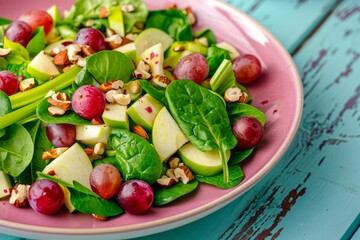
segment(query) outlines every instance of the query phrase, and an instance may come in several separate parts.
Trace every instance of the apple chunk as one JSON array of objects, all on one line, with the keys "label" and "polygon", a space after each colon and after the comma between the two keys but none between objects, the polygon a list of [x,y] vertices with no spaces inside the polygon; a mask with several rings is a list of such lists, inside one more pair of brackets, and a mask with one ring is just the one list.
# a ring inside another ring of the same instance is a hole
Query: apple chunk
[{"label": "apple chunk", "polygon": [[12,187],[12,185],[10,179],[8,175],[2,171],[0,171],[0,199],[3,198],[10,196],[10,191]]},{"label": "apple chunk", "polygon": [[[187,143],[187,144],[181,147],[178,152],[180,158],[184,163],[187,166],[195,173],[199,175],[206,176],[212,176],[217,174],[222,171],[222,162],[218,150],[214,150],[206,152],[204,152],[198,149],[191,143]],[[230,156],[230,150],[226,150],[226,159],[229,160]]]},{"label": "apple chunk", "polygon": [[57,68],[54,64],[51,59],[44,50],[41,50],[29,64],[27,68],[28,73],[29,73],[40,83],[46,82],[47,81],[52,77],[54,77],[60,74],[59,70]]},{"label": "apple chunk", "polygon": [[164,161],[174,154],[182,145],[189,141],[183,133],[171,115],[164,106],[159,112],[155,119],[152,132],[152,141],[155,149],[158,153],[162,161]]},{"label": "apple chunk", "polygon": [[76,128],[76,140],[84,144],[89,145],[94,145],[98,143],[102,143],[107,144],[110,133],[112,129],[108,126],[104,124],[100,124],[102,125],[77,125]]}]

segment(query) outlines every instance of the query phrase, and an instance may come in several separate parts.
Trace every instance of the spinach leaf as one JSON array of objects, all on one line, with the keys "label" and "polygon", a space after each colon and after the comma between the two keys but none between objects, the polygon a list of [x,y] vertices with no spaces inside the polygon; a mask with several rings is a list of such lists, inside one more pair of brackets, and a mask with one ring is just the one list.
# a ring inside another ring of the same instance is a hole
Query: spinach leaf
[{"label": "spinach leaf", "polygon": [[137,135],[126,130],[118,129],[114,129],[110,135],[109,142],[111,146],[116,152],[116,157],[119,162],[121,167],[120,171],[125,181],[132,179],[140,179],[145,181],[150,184],[154,183],[161,175],[162,167],[162,163],[158,154],[151,144],[143,138]]},{"label": "spinach leaf", "polygon": [[116,216],[122,213],[123,211],[117,203],[109,200],[105,200],[89,189],[82,185],[76,181],[73,182],[73,184],[68,183],[56,177],[45,174],[41,172],[36,172],[40,178],[47,179],[54,181],[63,186],[68,188],[70,192],[70,198],[71,202],[75,208],[77,210],[83,213],[90,214],[94,214],[105,217],[109,217]]},{"label": "spinach leaf", "polygon": [[123,16],[124,22],[125,32],[127,33],[133,30],[137,23],[138,24],[142,24],[146,22],[148,14],[148,10],[147,6],[144,1],[140,0],[120,0],[119,3],[121,6],[124,5],[128,5],[130,4],[134,6],[135,10],[131,12],[123,12]]},{"label": "spinach leaf", "polygon": [[162,30],[170,35],[174,39],[177,41],[192,41],[193,38],[191,25],[189,23],[185,14],[180,10],[173,9],[175,10],[162,10],[150,11],[148,17],[146,24],[146,28],[157,28]]},{"label": "spinach leaf", "polygon": [[12,21],[12,20],[0,17],[0,25],[7,25],[11,23]]},{"label": "spinach leaf", "polygon": [[[0,116],[3,116],[8,113],[12,111],[12,109],[11,102],[9,97],[6,93],[1,90],[0,91]],[[0,138],[5,135],[6,131],[6,128],[2,128],[1,130],[0,128]]]},{"label": "spinach leaf", "polygon": [[208,48],[207,58],[206,59],[209,65],[209,74],[210,76],[214,75],[214,74],[220,65],[223,61],[225,59],[231,60],[231,58],[229,53],[227,50],[214,46],[212,46]]},{"label": "spinach leaf", "polygon": [[83,118],[82,118],[73,111],[71,110],[67,111],[64,115],[55,117],[49,114],[48,109],[51,105],[47,100],[49,98],[44,98],[37,107],[36,112],[37,115],[39,119],[47,123],[57,124],[62,123],[66,123],[76,125],[87,125],[91,124],[91,122]]},{"label": "spinach leaf", "polygon": [[20,64],[8,64],[7,66],[7,70],[14,73],[14,74],[23,79],[26,79],[32,77],[27,71],[27,69],[28,61],[25,61]]},{"label": "spinach leaf", "polygon": [[25,124],[24,125],[30,134],[34,143],[34,152],[33,157],[31,162],[28,166],[19,176],[15,178],[15,181],[24,184],[32,184],[37,178],[37,171],[43,170],[47,163],[46,161],[42,160],[42,153],[51,149],[53,146],[47,137],[45,127],[41,126],[41,120],[32,121]]},{"label": "spinach leaf", "polygon": [[38,54],[39,52],[45,48],[45,35],[44,28],[42,27],[40,27],[36,29],[33,34],[34,35],[32,39],[28,43],[26,48],[29,53],[34,56]]},{"label": "spinach leaf", "polygon": [[236,186],[243,180],[244,176],[243,172],[240,166],[236,165],[229,167],[229,182],[225,183],[224,183],[222,174],[221,173],[214,176],[207,177],[203,176],[197,175],[195,177],[198,181],[209,184],[214,185],[220,188],[231,188]]},{"label": "spinach leaf", "polygon": [[100,164],[105,163],[111,164],[115,166],[119,171],[121,170],[121,166],[118,160],[115,156],[111,157],[104,157],[104,158],[93,161],[93,167],[95,167]]},{"label": "spinach leaf", "polygon": [[153,86],[150,81],[146,80],[138,80],[142,88],[155,99],[162,103],[165,106],[167,106],[167,103],[165,95],[165,89],[160,87],[158,88]]},{"label": "spinach leaf", "polygon": [[0,170],[5,172],[14,177],[17,177],[30,163],[32,159],[34,151],[34,145],[32,141],[31,136],[27,130],[21,125],[17,124],[13,124],[8,127],[5,135],[1,138],[0,145]]},{"label": "spinach leaf", "polygon": [[25,47],[24,47],[20,44],[19,43],[10,41],[7,37],[4,37],[4,48],[9,48],[12,50],[11,52],[6,58],[9,64],[13,64],[20,65],[24,63],[25,62],[30,60],[30,56],[28,52]]},{"label": "spinach leaf", "polygon": [[178,80],[171,83],[166,89],[165,95],[172,115],[182,131],[194,146],[203,151],[208,151],[218,149],[222,161],[224,177],[224,181],[228,182],[228,168],[226,156],[226,151],[235,147],[238,142],[232,132],[229,119],[224,105],[221,99],[213,93],[190,80]]},{"label": "spinach leaf", "polygon": [[229,103],[227,106],[227,111],[230,118],[231,123],[233,124],[238,118],[246,116],[249,116],[257,118],[264,127],[266,121],[266,117],[264,113],[259,109],[251,105],[244,103]]},{"label": "spinach leaf", "polygon": [[209,46],[211,46],[217,43],[217,40],[215,35],[211,30],[206,28],[207,29],[198,30],[200,31],[195,32],[194,36],[197,38],[206,37],[208,41]]},{"label": "spinach leaf", "polygon": [[73,89],[75,89],[81,86],[86,85],[99,85],[91,74],[87,69],[86,67],[87,66],[83,67],[76,77],[73,83]]},{"label": "spinach leaf", "polygon": [[167,204],[183,196],[188,194],[193,191],[198,187],[199,183],[200,182],[195,179],[186,184],[179,182],[175,184],[169,188],[158,188],[154,189],[154,203],[152,203],[156,206],[159,206]]},{"label": "spinach leaf", "polygon": [[253,148],[245,149],[233,149],[231,152],[231,156],[228,163],[229,165],[233,165],[238,164],[244,160],[249,156],[250,156],[254,149],[254,146]]},{"label": "spinach leaf", "polygon": [[98,82],[103,83],[112,80],[121,80],[125,83],[129,81],[132,77],[132,74],[134,70],[134,66],[130,58],[120,52],[116,51],[105,50],[96,53],[88,57],[87,61],[86,68],[90,73]]}]

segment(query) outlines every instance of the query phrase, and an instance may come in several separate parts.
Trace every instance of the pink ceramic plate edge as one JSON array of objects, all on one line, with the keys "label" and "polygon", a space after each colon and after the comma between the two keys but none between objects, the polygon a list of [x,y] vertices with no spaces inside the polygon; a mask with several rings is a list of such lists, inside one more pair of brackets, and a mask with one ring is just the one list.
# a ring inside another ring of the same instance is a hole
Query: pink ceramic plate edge
[{"label": "pink ceramic plate edge", "polygon": [[[4,201],[0,201],[0,228],[5,233],[27,236],[46,237],[53,234],[80,235],[110,236],[114,234],[118,237],[136,237],[163,231],[180,226],[205,216],[219,209],[235,199],[253,186],[274,167],[286,151],[293,139],[298,128],[302,112],[303,96],[301,80],[294,63],[291,57],[277,39],[260,24],[241,11],[230,5],[218,0],[194,1],[190,0],[176,1],[153,1],[147,0],[147,4],[152,9],[160,9],[172,3],[177,3],[179,7],[191,6],[199,17],[198,28],[207,26],[212,29],[220,40],[226,40],[233,44],[243,53],[248,52],[259,56],[264,67],[264,77],[248,87],[254,98],[253,104],[265,111],[268,120],[264,139],[252,158],[244,164],[243,168],[246,177],[240,185],[230,190],[223,190],[208,186],[201,186],[195,194],[164,208],[156,208],[148,214],[141,216],[124,215],[106,222],[101,222],[81,214],[70,215],[64,211],[56,216],[47,216],[39,214],[30,209],[18,209],[14,208]],[[40,9],[35,6],[46,9],[42,1],[34,1],[31,9]],[[71,1],[58,1],[62,9],[69,6]]]}]

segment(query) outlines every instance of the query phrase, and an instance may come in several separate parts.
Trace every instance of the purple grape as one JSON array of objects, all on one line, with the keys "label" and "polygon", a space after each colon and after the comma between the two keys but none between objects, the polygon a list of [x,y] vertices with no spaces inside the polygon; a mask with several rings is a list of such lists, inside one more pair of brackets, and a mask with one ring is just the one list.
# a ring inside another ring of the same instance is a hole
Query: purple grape
[{"label": "purple grape", "polygon": [[4,70],[0,72],[0,90],[4,91],[8,96],[12,95],[18,92],[19,86],[19,81],[16,75],[13,73],[9,71]]},{"label": "purple grape", "polygon": [[209,72],[209,66],[204,56],[198,53],[195,53],[184,56],[183,59],[182,57],[175,67],[174,72],[174,78],[177,79],[189,79],[199,84],[203,81],[204,81],[207,76]]},{"label": "purple grape", "polygon": [[106,43],[104,35],[98,30],[97,29],[89,28],[82,28],[78,33],[74,41],[75,44],[80,44],[89,46],[96,52],[107,49],[106,48]]},{"label": "purple grape", "polygon": [[49,140],[55,147],[69,147],[73,145],[75,143],[76,139],[76,129],[75,125],[67,124],[48,124],[46,128],[46,133]]},{"label": "purple grape", "polygon": [[258,79],[261,74],[261,64],[257,57],[254,56],[250,54],[245,54],[234,59],[233,62],[233,66],[232,66],[235,76],[237,82],[241,84],[247,84],[252,82]]},{"label": "purple grape", "polygon": [[26,47],[29,41],[31,40],[32,36],[32,29],[30,25],[23,21],[17,20],[9,24],[5,31],[5,36],[11,41],[19,43],[25,47]]},{"label": "purple grape", "polygon": [[233,133],[237,139],[238,140],[237,147],[242,148],[251,148],[255,146],[259,143],[263,136],[263,128],[259,120],[253,117],[241,117],[233,124],[232,129]]}]

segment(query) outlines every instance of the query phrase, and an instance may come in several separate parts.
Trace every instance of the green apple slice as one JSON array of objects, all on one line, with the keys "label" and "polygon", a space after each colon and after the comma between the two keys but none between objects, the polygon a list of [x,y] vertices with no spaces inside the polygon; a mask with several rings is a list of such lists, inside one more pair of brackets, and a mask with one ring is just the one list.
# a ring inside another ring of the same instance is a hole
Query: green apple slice
[{"label": "green apple slice", "polygon": [[107,144],[110,134],[110,133],[112,129],[108,126],[104,124],[100,124],[102,125],[77,125],[76,128],[76,140],[86,145],[90,145],[92,146],[98,143],[102,143]]},{"label": "green apple slice", "polygon": [[229,53],[231,60],[235,59],[236,57],[240,56],[240,54],[238,50],[232,45],[230,43],[226,42],[222,41],[224,42],[220,42],[215,45],[218,47],[224,49],[228,51],[229,51]]},{"label": "green apple slice", "polygon": [[149,131],[151,131],[152,130],[155,118],[164,105],[160,102],[155,99],[148,94],[145,94],[145,95],[141,97],[133,104],[127,109],[127,112],[130,118],[137,124],[141,126],[145,129]]},{"label": "green apple slice", "polygon": [[3,198],[10,196],[10,193],[12,186],[10,179],[10,178],[7,174],[2,171],[0,171],[0,199]]},{"label": "green apple slice", "polygon": [[106,125],[112,128],[124,129],[129,130],[129,120],[128,115],[126,111],[127,110],[127,106],[125,106],[117,104],[106,104],[105,110],[104,111],[102,115],[103,120]]},{"label": "green apple slice", "polygon": [[121,36],[124,36],[125,34],[125,30],[124,26],[123,15],[121,9],[118,7],[112,7],[110,10],[110,14],[108,17],[109,26],[110,28],[115,30],[115,32]]},{"label": "green apple slice", "polygon": [[138,55],[139,55],[149,48],[156,44],[161,43],[163,47],[164,51],[174,42],[173,38],[165,32],[159,29],[155,28],[148,28],[141,32],[136,38],[134,42],[136,46],[136,50]]},{"label": "green apple slice", "polygon": [[146,61],[150,66],[151,67],[151,71],[153,76],[158,75],[164,75],[163,63],[164,61],[164,54],[163,47],[162,43],[158,43],[147,49],[143,52],[137,57],[137,63],[138,63],[142,60]]},{"label": "green apple slice", "polygon": [[179,148],[189,141],[183,133],[167,109],[163,107],[158,114],[155,119],[153,127],[152,136],[152,141],[155,149],[158,153],[162,161],[164,161],[174,154]]},{"label": "green apple slice", "polygon": [[[179,149],[178,153],[180,158],[184,163],[188,167],[195,173],[204,176],[212,176],[217,174],[222,171],[222,162],[218,150],[214,150],[206,152],[204,152],[198,149],[191,143],[187,143]],[[226,150],[226,156],[228,162],[230,155],[230,150]]]},{"label": "green apple slice", "polygon": [[52,77],[54,77],[61,74],[60,73],[59,71],[52,61],[50,57],[48,56],[44,50],[41,50],[29,64],[27,68],[28,73],[32,75],[38,82],[38,83],[42,83],[47,81]]},{"label": "green apple slice", "polygon": [[114,49],[114,51],[118,51],[123,53],[131,59],[131,60],[136,61],[136,47],[134,42],[132,42],[127,44],[126,44]]}]

